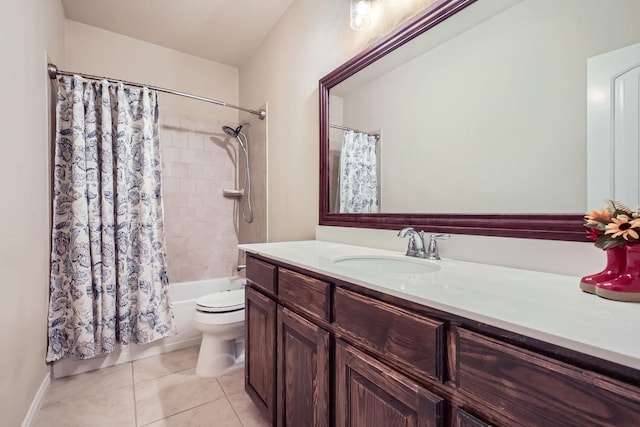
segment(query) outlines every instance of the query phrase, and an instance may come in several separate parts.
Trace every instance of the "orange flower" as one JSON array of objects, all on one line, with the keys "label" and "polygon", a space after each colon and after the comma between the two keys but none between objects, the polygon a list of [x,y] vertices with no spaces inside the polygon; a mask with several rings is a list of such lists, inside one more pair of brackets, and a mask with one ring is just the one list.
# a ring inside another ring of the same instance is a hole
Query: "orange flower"
[{"label": "orange flower", "polygon": [[619,215],[615,218],[611,218],[611,223],[606,225],[606,229],[605,234],[611,234],[612,238],[622,237],[628,241],[632,238],[634,240],[638,240],[640,236],[634,228],[640,228],[640,219],[632,219],[626,215]]},{"label": "orange flower", "polygon": [[586,221],[586,224],[591,225],[599,225],[599,224],[611,222],[612,218],[612,212],[606,207],[599,210],[600,211],[593,210],[587,213],[584,217]]}]

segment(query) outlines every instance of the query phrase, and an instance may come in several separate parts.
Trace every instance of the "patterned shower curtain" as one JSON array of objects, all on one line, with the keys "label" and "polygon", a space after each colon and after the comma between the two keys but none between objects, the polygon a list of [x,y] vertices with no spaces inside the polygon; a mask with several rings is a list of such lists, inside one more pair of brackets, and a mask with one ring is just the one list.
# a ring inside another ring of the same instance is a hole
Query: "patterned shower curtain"
[{"label": "patterned shower curtain", "polygon": [[339,191],[340,213],[378,213],[378,195],[377,172],[376,144],[377,138],[364,133],[348,130],[344,132],[340,161]]},{"label": "patterned shower curtain", "polygon": [[94,81],[75,76],[58,78],[54,172],[53,218],[47,362],[67,357],[85,359],[113,351],[118,343],[125,345],[131,343],[144,344],[176,333],[169,296],[162,211],[157,93],[146,88],[132,88],[106,81]]}]

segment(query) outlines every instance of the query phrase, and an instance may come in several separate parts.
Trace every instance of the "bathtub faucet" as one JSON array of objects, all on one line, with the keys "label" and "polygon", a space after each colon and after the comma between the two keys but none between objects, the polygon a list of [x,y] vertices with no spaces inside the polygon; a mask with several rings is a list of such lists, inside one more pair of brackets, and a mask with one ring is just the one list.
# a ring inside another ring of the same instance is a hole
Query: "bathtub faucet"
[{"label": "bathtub faucet", "polygon": [[244,269],[246,269],[246,264],[239,264],[241,265],[237,265],[236,268],[238,272]]}]

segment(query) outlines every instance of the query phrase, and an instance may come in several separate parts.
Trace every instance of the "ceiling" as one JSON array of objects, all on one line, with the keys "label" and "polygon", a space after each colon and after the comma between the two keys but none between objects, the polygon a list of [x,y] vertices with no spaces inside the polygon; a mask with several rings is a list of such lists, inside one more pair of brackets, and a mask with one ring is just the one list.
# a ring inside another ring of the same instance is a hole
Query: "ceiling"
[{"label": "ceiling", "polygon": [[69,19],[204,58],[236,67],[240,66],[257,48],[262,40],[294,0],[95,0],[62,0],[65,15]]}]

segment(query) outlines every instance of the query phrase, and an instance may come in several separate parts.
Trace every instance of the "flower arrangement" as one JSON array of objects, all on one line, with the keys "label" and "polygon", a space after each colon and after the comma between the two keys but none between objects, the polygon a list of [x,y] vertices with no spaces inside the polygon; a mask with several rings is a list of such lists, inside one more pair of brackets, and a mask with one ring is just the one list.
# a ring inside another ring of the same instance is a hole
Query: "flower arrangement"
[{"label": "flower arrangement", "polygon": [[609,200],[609,205],[597,211],[595,210],[587,212],[585,216],[585,227],[587,227],[587,237],[595,242],[595,246],[602,249],[607,249],[632,243],[640,243],[640,210],[632,210],[620,202]]}]

